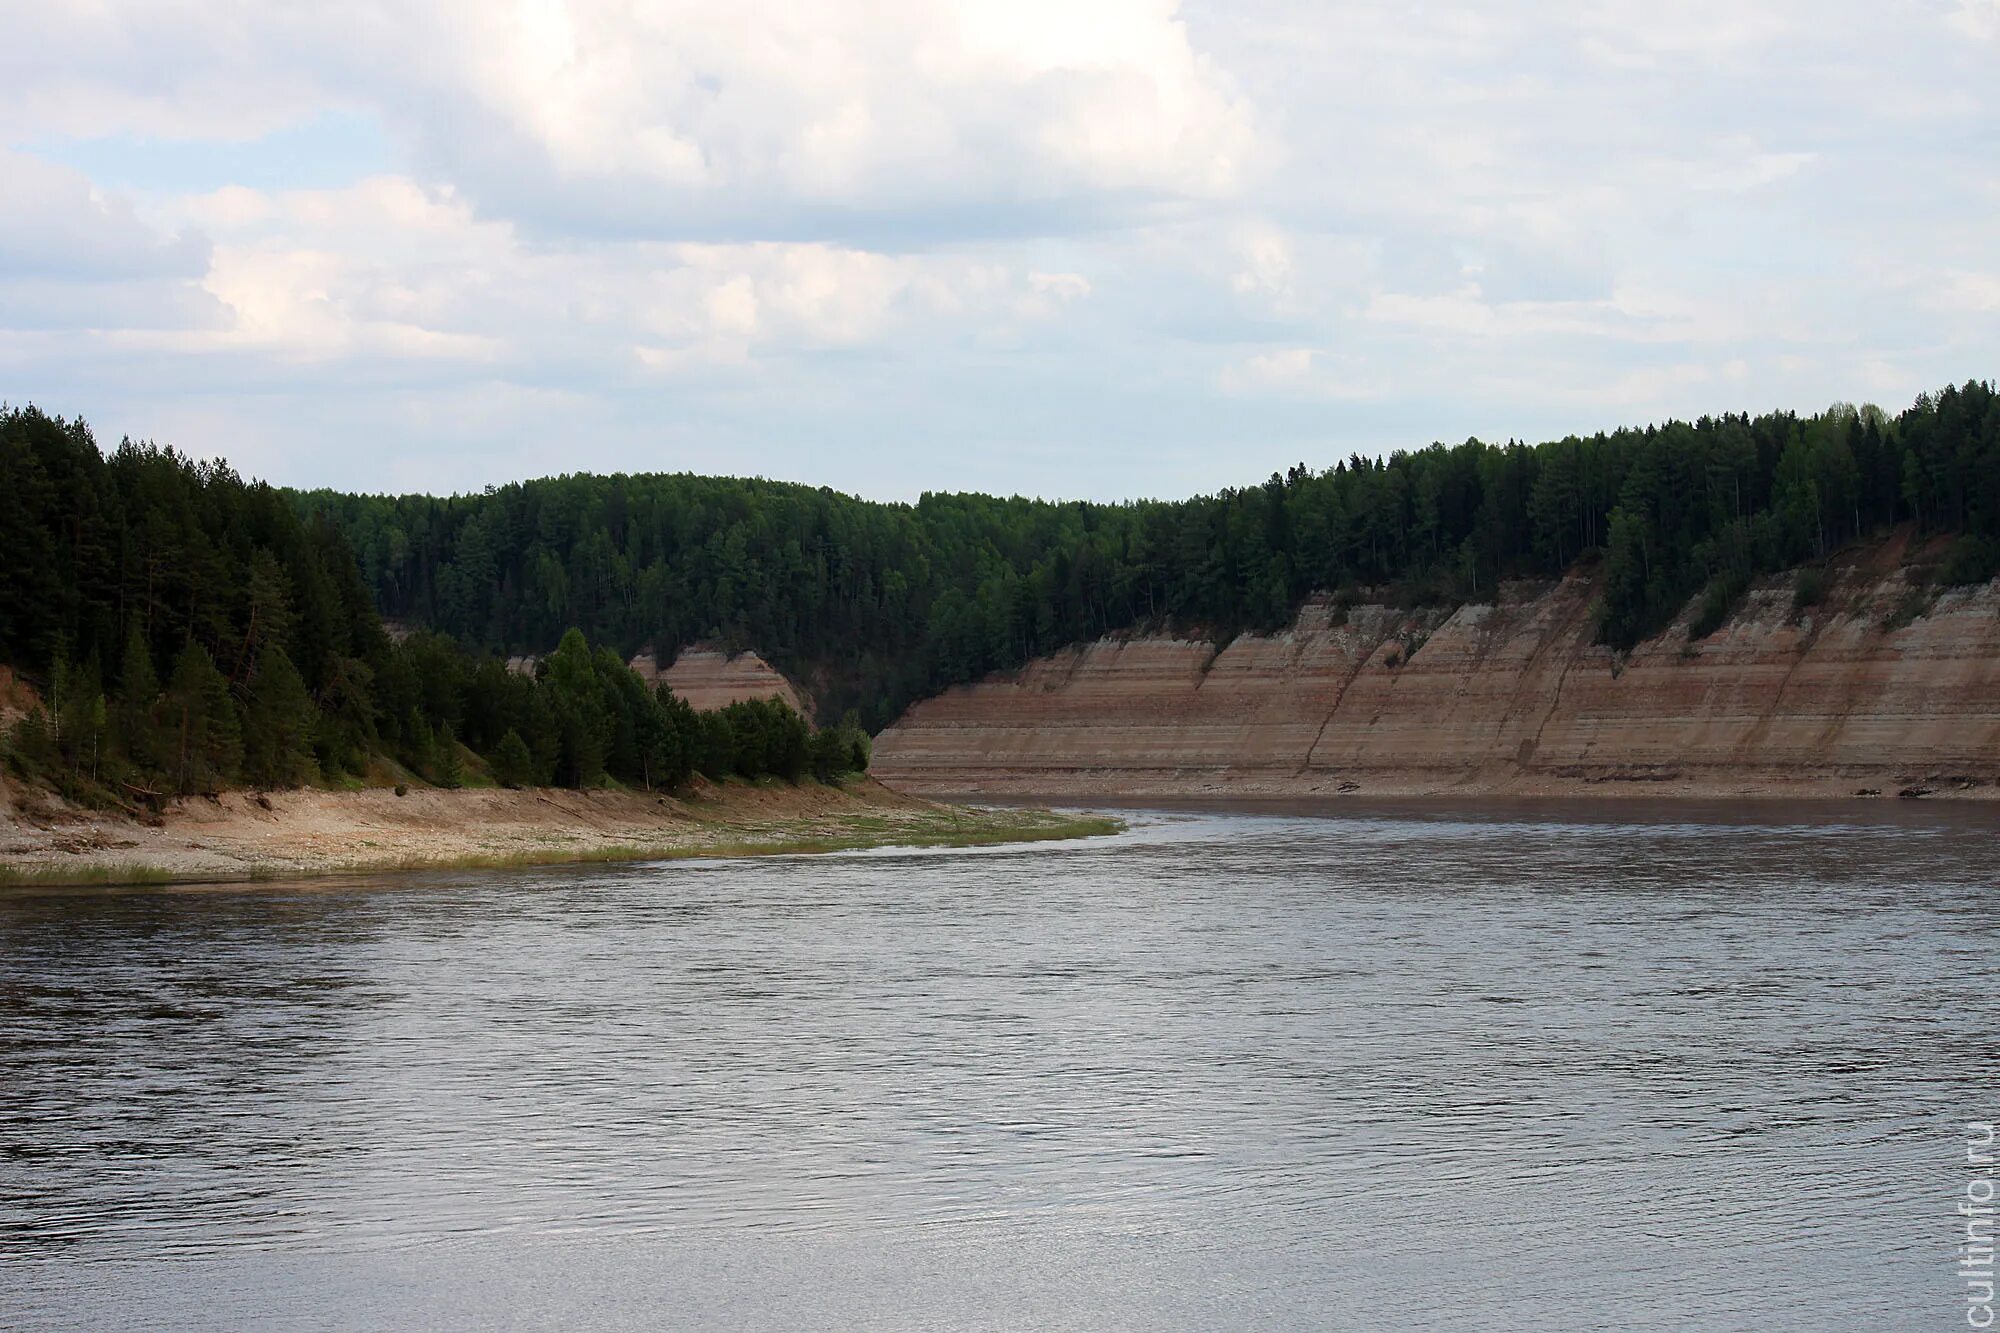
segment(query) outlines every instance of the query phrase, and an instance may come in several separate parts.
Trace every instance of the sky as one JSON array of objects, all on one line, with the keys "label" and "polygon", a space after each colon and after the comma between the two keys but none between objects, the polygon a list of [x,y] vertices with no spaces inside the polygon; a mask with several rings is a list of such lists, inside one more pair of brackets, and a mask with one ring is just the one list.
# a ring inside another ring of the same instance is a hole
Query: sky
[{"label": "sky", "polygon": [[1944,383],[2000,375],[2000,0],[1545,0],[1531,4],[1173,0],[353,0],[334,6],[239,0],[0,1],[0,399],[89,420],[102,443],[145,437],[286,485],[442,493],[569,471],[692,471],[801,480],[887,500],[958,489],[1097,499],[1186,495],[1439,440],[1541,438],[1708,413],[1874,401],[1893,409]]}]

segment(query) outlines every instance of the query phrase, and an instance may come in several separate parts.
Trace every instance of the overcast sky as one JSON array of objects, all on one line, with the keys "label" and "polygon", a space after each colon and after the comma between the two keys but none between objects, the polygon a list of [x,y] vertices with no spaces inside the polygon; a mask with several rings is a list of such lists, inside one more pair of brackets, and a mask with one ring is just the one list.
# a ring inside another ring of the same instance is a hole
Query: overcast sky
[{"label": "overcast sky", "polygon": [[312,6],[254,0],[0,0],[0,395],[208,456],[282,483],[373,490],[455,490],[567,470],[689,470],[800,479],[886,499],[951,488],[1114,499],[1248,484],[1281,467],[1466,437],[1538,439],[1701,412],[1875,401],[1894,408],[1943,382],[2000,375],[2000,0],[1611,0],[1478,5],[1270,0],[637,0],[355,0]]}]

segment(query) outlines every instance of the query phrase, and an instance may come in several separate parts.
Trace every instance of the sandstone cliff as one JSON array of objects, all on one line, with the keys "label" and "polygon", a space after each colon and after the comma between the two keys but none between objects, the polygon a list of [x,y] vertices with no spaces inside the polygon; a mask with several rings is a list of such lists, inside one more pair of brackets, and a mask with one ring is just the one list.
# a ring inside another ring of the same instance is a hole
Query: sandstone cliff
[{"label": "sandstone cliff", "polygon": [[1711,636],[1690,643],[1684,620],[1626,656],[1593,644],[1593,575],[1580,571],[1554,584],[1507,586],[1495,602],[1443,612],[1310,603],[1283,634],[1239,637],[1220,649],[1205,641],[1151,637],[1105,639],[918,704],[877,740],[872,771],[889,784],[925,791],[1118,795],[1645,791],[1649,793],[1827,795],[1926,787],[1940,794],[2000,796],[2000,583],[1942,592],[1926,604],[1891,548],[1874,548],[1836,567],[1824,603],[1795,611],[1792,575],[1758,583],[1734,618]]},{"label": "sandstone cliff", "polygon": [[718,647],[699,643],[682,649],[669,667],[661,671],[650,651],[641,651],[629,664],[649,685],[662,682],[698,710],[712,710],[743,700],[778,697],[807,719],[813,718],[812,706],[791,681],[754,652],[729,653]]}]

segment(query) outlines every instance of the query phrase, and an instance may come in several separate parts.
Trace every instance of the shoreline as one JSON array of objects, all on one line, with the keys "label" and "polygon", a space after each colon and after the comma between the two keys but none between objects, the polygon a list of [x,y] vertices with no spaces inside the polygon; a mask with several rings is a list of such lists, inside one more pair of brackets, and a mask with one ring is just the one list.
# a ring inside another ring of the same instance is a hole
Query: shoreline
[{"label": "shoreline", "polygon": [[1393,770],[1307,776],[1265,770],[1070,768],[1047,766],[1028,772],[998,768],[953,770],[943,765],[926,769],[891,769],[885,777],[897,790],[939,801],[995,799],[1070,802],[1132,802],[1158,799],[1248,801],[1603,799],[1613,801],[1885,802],[1899,804],[2000,802],[2000,782],[1973,775],[1871,771],[1803,776],[1738,773],[1712,776],[1627,770],[1575,776]]},{"label": "shoreline", "polygon": [[0,796],[0,888],[225,884],[341,876],[822,853],[892,847],[982,846],[1099,836],[1124,827],[1117,817],[1058,812],[1038,807],[972,808],[901,793],[866,778],[840,786],[706,782],[685,797],[626,791],[459,789],[328,791],[235,792],[177,800],[158,821],[143,822],[75,807],[14,786]]},{"label": "shoreline", "polygon": [[[398,798],[392,790],[236,792],[177,800],[154,822],[86,810],[10,783],[0,788],[0,888],[220,885],[329,877],[826,853],[894,847],[989,846],[1102,836],[1125,828],[1120,811],[1212,805],[1356,807],[1386,802],[1449,807],[1469,802],[1596,801],[1671,807],[1743,802],[1747,812],[1788,803],[1909,810],[1933,805],[1968,811],[2000,800],[2000,785],[1939,775],[1692,780],[1681,775],[1556,778],[1371,772],[1367,780],[1205,770],[1078,770],[892,777],[894,789],[871,777],[839,786],[704,782],[683,797],[618,790],[420,788]],[[1922,798],[1898,798],[1904,789],[1922,790]]]}]

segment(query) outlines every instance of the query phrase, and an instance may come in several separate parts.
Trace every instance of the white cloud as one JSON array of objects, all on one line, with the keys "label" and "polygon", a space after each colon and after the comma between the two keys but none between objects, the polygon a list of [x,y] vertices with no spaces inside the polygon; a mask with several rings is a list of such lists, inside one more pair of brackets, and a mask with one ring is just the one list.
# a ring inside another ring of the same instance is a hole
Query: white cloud
[{"label": "white cloud", "polygon": [[586,362],[613,346],[651,372],[741,366],[760,356],[861,348],[911,333],[930,338],[976,335],[1052,318],[1089,293],[1089,281],[1078,273],[1030,271],[954,254],[896,255],[819,242],[612,242],[556,249],[533,244],[510,222],[484,219],[452,191],[430,191],[405,178],[385,176],[340,189],[272,193],[232,188],[175,202],[168,211],[215,238],[201,287],[226,316],[199,326],[113,333],[118,345],[170,353],[260,353],[292,362],[339,363],[358,358],[458,363],[488,375],[495,365],[538,377]]},{"label": "white cloud", "polygon": [[1226,392],[1241,394],[1277,389],[1295,389],[1308,383],[1312,377],[1314,356],[1312,349],[1296,347],[1274,349],[1253,354],[1239,363],[1225,367],[1218,381]]},{"label": "white cloud", "polygon": [[[1825,402],[1992,373],[2000,316],[1992,259],[1995,2],[1557,0],[1508,8],[1317,0],[822,0],[364,0],[332,8],[229,0],[95,0],[13,9],[0,60],[0,396],[93,415],[328,480],[367,466],[427,485],[581,466],[715,465],[904,493],[957,484],[1108,495],[1217,487],[1296,461],[1478,433],[1529,437],[1678,413]],[[271,175],[273,155],[357,124],[368,129],[337,174]]]},{"label": "white cloud", "polygon": [[1283,399],[1302,399],[1329,402],[1364,402],[1381,397],[1382,385],[1371,380],[1364,360],[1306,347],[1280,347],[1259,352],[1224,368],[1216,381],[1223,392],[1238,397],[1274,396]]},{"label": "white cloud", "polygon": [[1918,280],[1936,284],[1922,298],[1934,309],[1981,314],[2000,314],[2000,273],[1960,270],[1933,274],[1925,274]]},{"label": "white cloud", "polygon": [[1763,56],[1772,46],[1786,38],[1807,16],[1776,5],[1749,6],[1738,0],[1683,0],[1669,7],[1641,0],[1619,0],[1589,6],[1577,13],[1578,46],[1588,57],[1618,69],[1679,69],[1694,61],[1713,68],[1718,64]]},{"label": "white cloud", "polygon": [[1978,40],[2000,40],[2000,0],[1958,0],[1955,11],[1947,19],[1953,28]]},{"label": "white cloud", "polygon": [[1288,238],[1278,229],[1265,224],[1247,224],[1239,231],[1236,242],[1240,266],[1230,279],[1230,285],[1239,295],[1263,298],[1280,305],[1293,297],[1294,253]]},{"label": "white cloud", "polygon": [[0,151],[0,274],[26,273],[89,280],[151,276],[191,276],[202,271],[207,243],[196,233],[166,234],[142,221],[129,201],[101,192],[83,174],[22,153]]},{"label": "white cloud", "polygon": [[979,0],[798,4],[790,0],[517,0],[385,0],[305,9],[114,0],[89,7],[44,6],[9,43],[21,55],[0,65],[0,126],[44,133],[254,135],[334,107],[379,113],[432,176],[452,182],[485,213],[536,222],[548,229],[691,238],[793,239],[816,230],[930,236],[1113,220],[1176,201],[1225,199],[1250,183],[1265,152],[1249,101],[1191,44],[1170,0]]}]

